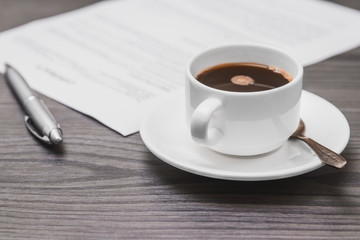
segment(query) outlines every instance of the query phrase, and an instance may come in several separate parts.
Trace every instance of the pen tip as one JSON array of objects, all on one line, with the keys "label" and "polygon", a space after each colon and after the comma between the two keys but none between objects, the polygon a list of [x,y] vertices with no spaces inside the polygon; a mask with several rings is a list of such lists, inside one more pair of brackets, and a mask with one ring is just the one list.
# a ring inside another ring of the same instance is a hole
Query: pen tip
[{"label": "pen tip", "polygon": [[5,63],[5,68],[6,70],[12,67],[11,66],[11,65],[7,63]]},{"label": "pen tip", "polygon": [[59,144],[61,143],[63,139],[61,130],[56,128],[52,130],[51,129],[50,136],[50,141],[54,144]]}]

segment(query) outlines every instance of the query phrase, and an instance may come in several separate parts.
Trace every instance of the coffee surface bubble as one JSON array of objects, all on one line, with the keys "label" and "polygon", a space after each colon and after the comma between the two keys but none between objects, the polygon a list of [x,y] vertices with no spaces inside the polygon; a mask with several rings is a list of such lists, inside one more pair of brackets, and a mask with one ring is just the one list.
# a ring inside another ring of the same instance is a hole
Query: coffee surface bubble
[{"label": "coffee surface bubble", "polygon": [[242,75],[237,75],[231,78],[231,82],[237,85],[246,86],[251,85],[255,83],[254,79],[248,76]]}]

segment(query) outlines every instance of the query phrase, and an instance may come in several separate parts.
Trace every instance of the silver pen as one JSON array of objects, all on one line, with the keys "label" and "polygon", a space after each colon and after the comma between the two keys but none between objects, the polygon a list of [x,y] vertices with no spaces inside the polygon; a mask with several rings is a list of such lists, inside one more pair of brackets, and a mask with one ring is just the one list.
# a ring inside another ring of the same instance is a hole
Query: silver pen
[{"label": "silver pen", "polygon": [[23,108],[26,114],[25,117],[25,124],[29,131],[36,137],[40,140],[48,144],[60,144],[63,139],[62,131],[60,126],[57,122],[44,103],[39,97],[35,96],[28,85],[23,77],[13,67],[6,63],[5,77],[8,83],[12,89]]}]

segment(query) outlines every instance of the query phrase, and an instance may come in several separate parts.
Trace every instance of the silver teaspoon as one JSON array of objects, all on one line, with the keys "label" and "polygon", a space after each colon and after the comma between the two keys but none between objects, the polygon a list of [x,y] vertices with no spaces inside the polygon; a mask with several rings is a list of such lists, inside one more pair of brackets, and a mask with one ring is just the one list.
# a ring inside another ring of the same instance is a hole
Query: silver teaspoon
[{"label": "silver teaspoon", "polygon": [[347,162],[343,157],[322,145],[312,139],[305,136],[304,135],[305,125],[304,123],[301,119],[298,127],[291,137],[293,137],[301,140],[305,142],[318,156],[323,163],[336,168],[340,168],[344,167]]}]

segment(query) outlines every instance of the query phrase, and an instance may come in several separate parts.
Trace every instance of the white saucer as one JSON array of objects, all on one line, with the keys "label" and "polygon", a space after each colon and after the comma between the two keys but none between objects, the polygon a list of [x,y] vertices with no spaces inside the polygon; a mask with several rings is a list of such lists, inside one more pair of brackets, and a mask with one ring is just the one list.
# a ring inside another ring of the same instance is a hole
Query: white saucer
[{"label": "white saucer", "polygon": [[[181,94],[162,102],[149,112],[143,121],[140,132],[143,141],[149,150],[163,161],[180,169],[196,174],[209,177],[222,179],[250,181],[278,179],[299,175],[312,171],[322,166],[321,161],[311,149],[304,143],[295,139],[290,139],[282,146],[278,149],[266,154],[248,157],[241,157],[221,154],[202,146],[195,144],[192,140],[185,122],[184,94]],[[350,131],[349,125],[343,114],[332,104],[320,97],[307,91],[303,91],[301,101],[301,117],[305,123],[306,127],[305,134],[327,147],[338,153],[341,153],[349,141]]]}]

